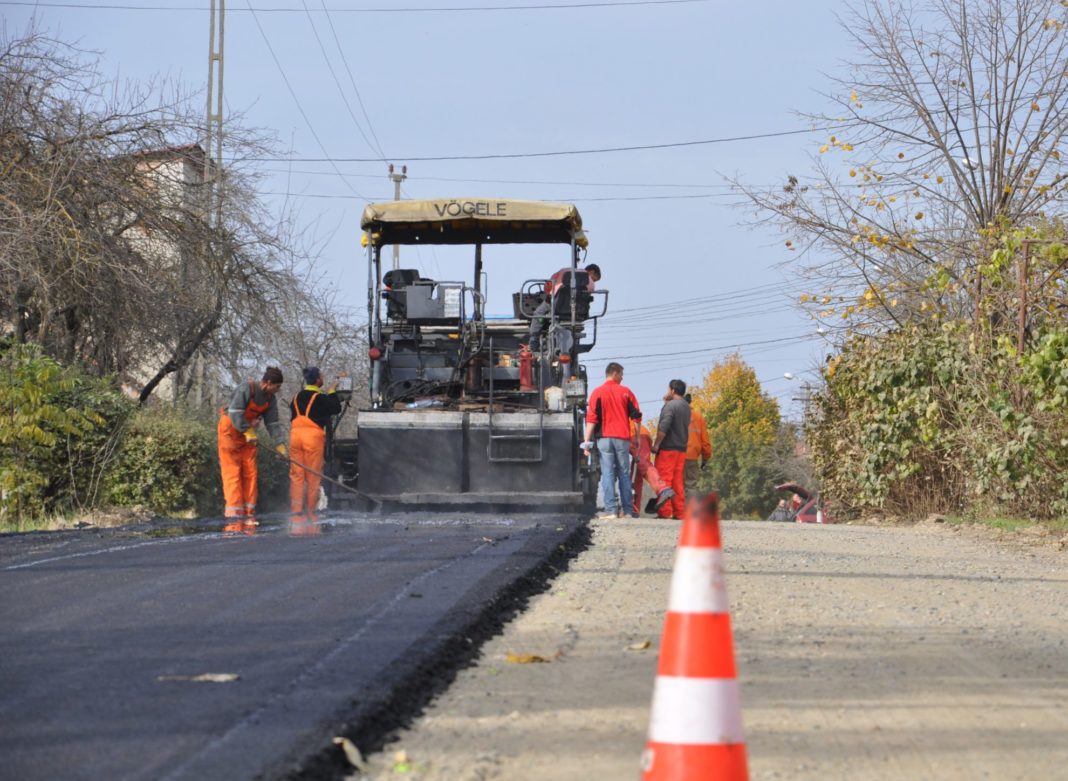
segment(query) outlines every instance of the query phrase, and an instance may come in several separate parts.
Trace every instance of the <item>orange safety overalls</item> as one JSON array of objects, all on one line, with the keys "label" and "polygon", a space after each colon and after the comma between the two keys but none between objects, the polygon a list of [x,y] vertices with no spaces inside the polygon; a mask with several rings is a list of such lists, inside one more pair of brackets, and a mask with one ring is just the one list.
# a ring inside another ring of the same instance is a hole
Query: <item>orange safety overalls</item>
[{"label": "orange safety overalls", "polygon": [[[257,446],[255,442],[249,442],[241,431],[236,428],[230,419],[225,408],[220,408],[220,417],[217,429],[218,437],[218,451],[225,503],[224,517],[240,517],[254,515],[258,494],[258,478],[256,456]],[[253,426],[269,407],[269,401],[265,404],[255,404],[255,385],[250,381],[250,400],[242,416]]]},{"label": "orange safety overalls", "polygon": [[305,466],[320,473],[323,466],[326,434],[325,429],[313,421],[309,416],[311,408],[320,394],[313,393],[303,413],[296,405],[296,396],[292,402],[295,415],[291,421],[290,438],[290,509],[293,514],[305,513],[312,515],[316,511],[321,480],[319,476],[303,468]]}]

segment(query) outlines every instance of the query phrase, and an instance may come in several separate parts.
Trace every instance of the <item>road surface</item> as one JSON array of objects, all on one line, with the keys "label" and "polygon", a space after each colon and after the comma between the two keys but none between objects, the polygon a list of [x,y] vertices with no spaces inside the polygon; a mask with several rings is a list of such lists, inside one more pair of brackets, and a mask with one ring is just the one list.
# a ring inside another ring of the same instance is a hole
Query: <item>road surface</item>
[{"label": "road surface", "polygon": [[[727,577],[751,778],[826,781],[934,779],[950,781],[1068,779],[1068,539],[1024,547],[988,540],[938,524],[903,527],[822,526],[759,522],[726,522],[723,533]],[[499,636],[485,645],[478,665],[465,670],[414,726],[370,758],[362,779],[424,781],[609,781],[638,778],[676,542],[676,525],[647,518],[594,522],[591,546]],[[539,657],[546,662],[521,664],[508,659]]]},{"label": "road surface", "polygon": [[316,758],[333,749],[331,738],[344,728],[373,736],[442,685],[441,672],[450,673],[531,589],[537,589],[546,558],[559,557],[585,532],[578,520],[529,516],[474,520],[457,517],[341,515],[316,525],[266,521],[257,528],[224,532],[222,522],[179,525],[159,522],[142,528],[2,536],[0,546],[0,779],[164,779],[168,781],[281,777],[300,767],[315,776]]}]

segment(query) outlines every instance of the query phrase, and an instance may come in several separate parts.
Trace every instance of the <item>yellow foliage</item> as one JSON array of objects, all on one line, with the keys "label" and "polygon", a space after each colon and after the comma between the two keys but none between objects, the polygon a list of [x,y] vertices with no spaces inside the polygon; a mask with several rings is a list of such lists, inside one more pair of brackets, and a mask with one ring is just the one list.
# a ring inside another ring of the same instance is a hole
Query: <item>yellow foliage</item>
[{"label": "yellow foliage", "polygon": [[763,445],[769,445],[774,439],[779,419],[778,404],[775,399],[764,394],[753,369],[745,363],[738,353],[727,356],[724,360],[713,365],[704,376],[700,384],[691,387],[694,408],[702,413],[709,424],[710,435],[715,438],[717,432],[726,428],[735,434]]}]

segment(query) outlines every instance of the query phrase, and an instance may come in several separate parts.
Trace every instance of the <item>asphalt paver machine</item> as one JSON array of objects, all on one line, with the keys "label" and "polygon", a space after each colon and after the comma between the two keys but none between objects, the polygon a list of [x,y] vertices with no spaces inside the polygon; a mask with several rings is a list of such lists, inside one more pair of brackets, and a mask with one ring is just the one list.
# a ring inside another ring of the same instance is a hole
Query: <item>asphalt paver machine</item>
[{"label": "asphalt paver machine", "polygon": [[[588,247],[580,215],[572,204],[476,198],[372,203],[365,208],[361,222],[368,269],[369,406],[357,411],[357,489],[385,506],[400,509],[592,512],[597,482],[596,467],[581,452],[588,382],[582,358],[596,343],[598,319],[606,312],[608,291],[595,289],[581,263]],[[487,291],[493,265],[504,251],[496,247],[484,268],[483,248],[517,244],[548,245],[538,270],[547,275],[561,268],[554,285],[546,276],[528,279],[512,295],[510,316],[487,316]],[[427,279],[425,269],[383,267],[383,249],[395,245],[463,245],[471,249],[472,274],[465,280]],[[542,326],[540,338],[531,344],[531,322],[536,317]]]}]

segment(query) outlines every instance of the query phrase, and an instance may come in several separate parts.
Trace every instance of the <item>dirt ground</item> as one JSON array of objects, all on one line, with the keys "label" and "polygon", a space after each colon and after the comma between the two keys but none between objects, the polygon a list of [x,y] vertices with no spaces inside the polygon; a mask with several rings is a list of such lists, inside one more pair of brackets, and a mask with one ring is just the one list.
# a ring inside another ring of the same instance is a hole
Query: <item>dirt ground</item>
[{"label": "dirt ground", "polygon": [[[727,578],[752,779],[1068,779],[1068,555],[1058,541],[1038,540],[1039,545],[1005,545],[945,524],[929,523],[911,527],[822,526],[761,522],[724,523]],[[486,644],[479,664],[460,672],[455,684],[383,752],[368,757],[358,779],[437,781],[581,781],[638,778],[677,535],[676,525],[644,518],[594,523],[592,545],[498,637]]]}]

